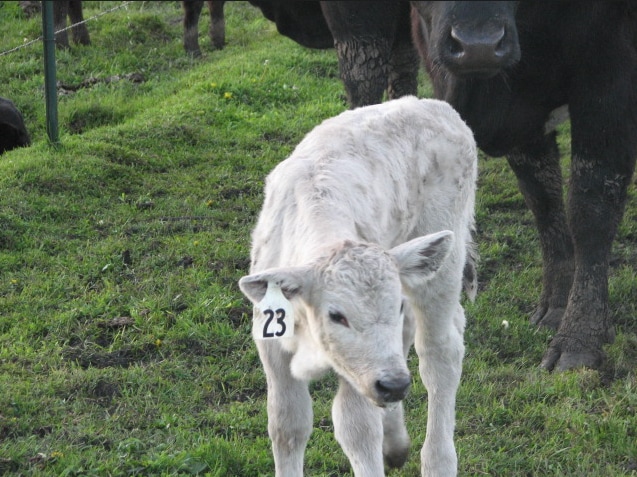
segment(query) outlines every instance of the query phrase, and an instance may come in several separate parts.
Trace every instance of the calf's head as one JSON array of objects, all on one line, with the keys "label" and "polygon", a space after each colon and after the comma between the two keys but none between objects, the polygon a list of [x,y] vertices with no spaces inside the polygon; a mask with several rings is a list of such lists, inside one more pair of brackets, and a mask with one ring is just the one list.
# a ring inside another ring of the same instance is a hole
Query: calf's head
[{"label": "calf's head", "polygon": [[291,348],[295,354],[291,363],[292,374],[299,379],[309,380],[330,367],[363,395],[379,406],[402,400],[406,395],[411,383],[403,346],[402,288],[419,289],[439,270],[449,252],[453,239],[453,232],[444,231],[411,240],[386,252],[376,245],[346,241],[331,250],[329,254],[307,265],[271,269],[244,277],[239,282],[240,288],[251,301],[258,303],[262,300],[270,283],[277,284],[299,312],[295,336],[287,339],[297,341]]},{"label": "calf's head", "polygon": [[415,42],[430,69],[443,68],[460,77],[481,77],[488,78],[517,63],[520,58],[520,49],[515,21],[515,14],[518,2],[496,1],[413,1],[412,6],[412,25]]}]

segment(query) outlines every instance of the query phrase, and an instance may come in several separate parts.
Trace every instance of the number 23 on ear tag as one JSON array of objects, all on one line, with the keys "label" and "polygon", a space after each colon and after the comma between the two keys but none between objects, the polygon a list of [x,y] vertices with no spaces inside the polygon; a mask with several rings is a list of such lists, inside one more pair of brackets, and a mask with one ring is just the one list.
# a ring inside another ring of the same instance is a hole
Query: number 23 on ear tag
[{"label": "number 23 on ear tag", "polygon": [[269,282],[266,293],[262,300],[256,306],[261,312],[253,321],[253,326],[252,333],[254,339],[275,339],[294,336],[294,324],[293,307],[289,300],[285,298],[279,285]]}]

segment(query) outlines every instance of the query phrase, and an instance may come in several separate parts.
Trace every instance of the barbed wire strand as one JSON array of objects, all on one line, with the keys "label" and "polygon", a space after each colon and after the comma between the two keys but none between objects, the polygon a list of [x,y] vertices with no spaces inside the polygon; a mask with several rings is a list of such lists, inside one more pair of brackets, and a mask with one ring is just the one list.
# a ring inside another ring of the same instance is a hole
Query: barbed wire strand
[{"label": "barbed wire strand", "polygon": [[[119,9],[127,6],[133,2],[127,1],[117,6],[99,13],[89,18],[77,23],[70,25],[63,29],[53,32],[56,34],[69,30],[79,25],[83,24]],[[0,52],[0,57],[13,53],[21,49],[43,40],[43,36],[42,35],[37,38],[28,42],[6,51]]]}]

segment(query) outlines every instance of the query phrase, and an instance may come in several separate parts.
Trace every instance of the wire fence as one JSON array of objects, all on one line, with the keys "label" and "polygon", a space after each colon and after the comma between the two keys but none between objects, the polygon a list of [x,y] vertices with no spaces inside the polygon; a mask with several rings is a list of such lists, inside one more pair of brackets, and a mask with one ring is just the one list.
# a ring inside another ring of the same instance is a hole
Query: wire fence
[{"label": "wire fence", "polygon": [[[119,9],[127,7],[133,1],[126,1],[121,4],[99,13],[95,15],[80,22],[78,22],[68,26],[65,28],[55,31],[55,35],[56,34],[69,30],[75,27],[96,19],[102,16],[113,12]],[[5,56],[30,46],[43,40],[43,36],[41,34],[38,38],[34,39],[15,47],[5,51],[0,52],[0,57]]]}]

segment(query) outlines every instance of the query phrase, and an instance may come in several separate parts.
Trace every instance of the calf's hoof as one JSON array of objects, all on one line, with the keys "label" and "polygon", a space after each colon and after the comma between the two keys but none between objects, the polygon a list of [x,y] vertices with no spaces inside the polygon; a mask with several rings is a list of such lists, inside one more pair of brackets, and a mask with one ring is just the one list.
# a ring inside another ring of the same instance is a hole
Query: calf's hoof
[{"label": "calf's hoof", "polygon": [[384,456],[385,465],[390,468],[399,468],[403,466],[406,462],[408,458],[409,452],[409,445],[406,447],[399,449],[392,450],[391,452]]}]

